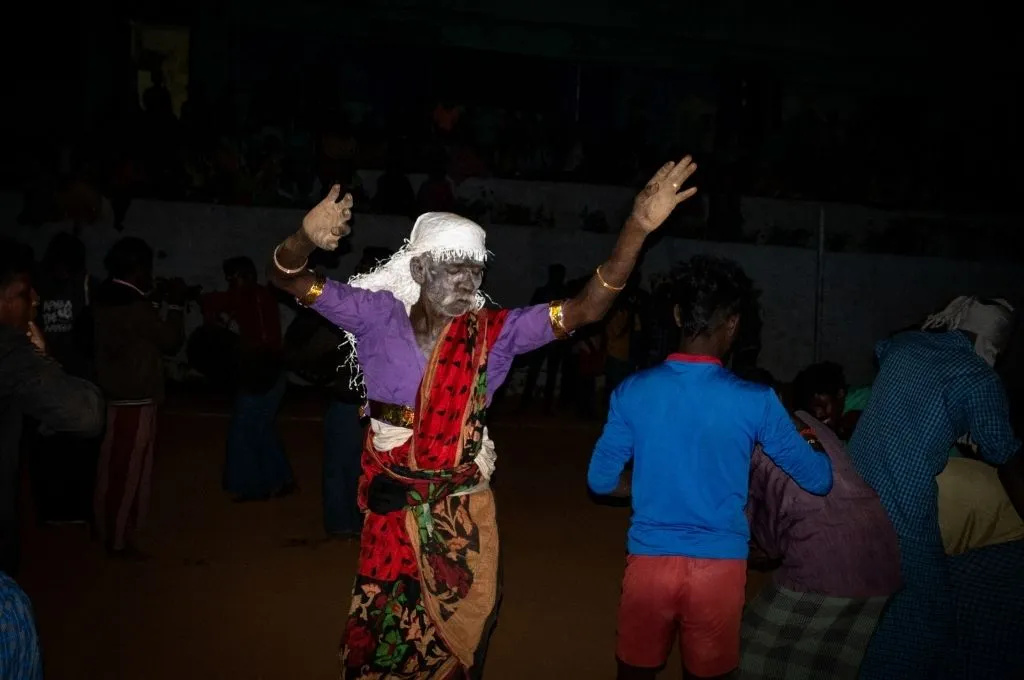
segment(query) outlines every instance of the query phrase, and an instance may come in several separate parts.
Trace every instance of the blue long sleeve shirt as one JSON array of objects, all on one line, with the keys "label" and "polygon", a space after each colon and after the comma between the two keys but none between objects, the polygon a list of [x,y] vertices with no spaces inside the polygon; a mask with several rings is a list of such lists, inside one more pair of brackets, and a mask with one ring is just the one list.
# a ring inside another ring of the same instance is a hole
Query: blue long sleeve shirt
[{"label": "blue long sleeve shirt", "polygon": [[626,464],[633,459],[632,488],[633,517],[628,537],[628,553],[638,555],[733,559],[745,559],[748,554],[749,527],[744,513],[752,452],[758,442],[773,461],[806,491],[822,496],[833,486],[830,459],[814,450],[797,431],[792,420],[771,388],[740,380],[713,358],[676,354],[660,365],[629,377],[613,394],[607,423],[593,453],[588,472],[588,485],[597,494],[609,494],[616,488]]}]

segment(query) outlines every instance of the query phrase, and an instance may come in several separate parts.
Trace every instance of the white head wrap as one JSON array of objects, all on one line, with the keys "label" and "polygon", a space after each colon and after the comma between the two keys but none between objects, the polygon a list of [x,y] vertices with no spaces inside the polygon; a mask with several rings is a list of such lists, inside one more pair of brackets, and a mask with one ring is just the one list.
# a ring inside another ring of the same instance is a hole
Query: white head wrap
[{"label": "white head wrap", "polygon": [[1000,350],[1006,343],[1010,331],[1014,308],[1004,299],[993,299],[990,304],[983,303],[973,296],[962,296],[955,299],[940,312],[928,317],[922,327],[924,329],[936,329],[959,330],[970,332],[976,335],[975,350],[989,365],[994,365]]},{"label": "white head wrap", "polygon": [[[483,263],[489,258],[485,243],[486,234],[482,227],[469,219],[450,213],[433,212],[421,215],[416,221],[409,237],[401,248],[390,258],[368,273],[357,275],[349,279],[348,284],[353,287],[371,291],[388,291],[404,304],[407,314],[420,297],[420,286],[412,277],[410,265],[412,258],[429,253],[435,260],[451,262],[461,260],[470,260]],[[359,387],[364,383],[362,374],[355,362],[356,338],[346,331],[346,342],[353,350],[348,360],[353,369],[350,386]],[[484,294],[478,290],[474,310],[482,308],[486,302]]]}]

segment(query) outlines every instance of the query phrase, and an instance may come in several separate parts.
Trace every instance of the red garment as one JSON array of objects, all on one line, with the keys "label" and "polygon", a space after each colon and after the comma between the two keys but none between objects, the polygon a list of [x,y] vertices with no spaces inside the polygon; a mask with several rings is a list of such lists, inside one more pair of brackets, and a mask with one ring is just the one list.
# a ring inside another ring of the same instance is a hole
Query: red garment
[{"label": "red garment", "polygon": [[747,565],[744,559],[706,559],[677,556],[655,556],[629,555],[627,562],[618,617],[617,658],[627,665],[644,668],[662,667],[668,659],[674,640],[678,637],[685,668],[692,676],[705,677],[725,675],[739,666],[741,618],[744,604]]},{"label": "red garment", "polygon": [[[415,469],[426,471],[451,470],[452,476],[443,484],[434,479],[413,484],[424,499],[432,495],[442,497],[456,487],[466,484],[479,471],[474,462],[459,466],[462,451],[457,447],[463,426],[469,427],[464,418],[468,401],[475,395],[474,382],[478,377],[469,370],[472,358],[467,352],[466,342],[458,342],[459,335],[465,333],[465,315],[451,322],[442,339],[446,356],[438,359],[433,375],[425,375],[417,397],[414,436],[409,442],[387,452],[375,454],[386,464],[403,468],[410,466],[410,451],[414,450]],[[406,530],[403,511],[383,515],[369,513],[365,515],[358,575],[389,582],[401,575],[419,577],[415,554]],[[365,512],[368,485],[375,476],[385,473],[371,452],[373,432],[368,430],[362,460],[362,474],[359,484],[359,506]],[[500,335],[508,310],[481,310],[478,314],[487,317],[486,348],[492,347]],[[425,400],[428,405],[425,413],[421,407]]]},{"label": "red garment", "polygon": [[282,337],[280,315],[277,301],[273,293],[264,286],[255,285],[226,291],[205,294],[202,299],[202,308],[204,319],[207,323],[215,322],[223,314],[238,325],[238,331],[244,345],[250,347],[268,347],[279,350],[282,345]]},{"label": "red garment", "polygon": [[98,464],[94,500],[95,526],[100,538],[116,551],[127,547],[135,532],[142,527],[148,513],[151,485],[154,450],[157,427],[157,406],[151,402],[135,404],[109,404],[107,410],[107,427]]}]

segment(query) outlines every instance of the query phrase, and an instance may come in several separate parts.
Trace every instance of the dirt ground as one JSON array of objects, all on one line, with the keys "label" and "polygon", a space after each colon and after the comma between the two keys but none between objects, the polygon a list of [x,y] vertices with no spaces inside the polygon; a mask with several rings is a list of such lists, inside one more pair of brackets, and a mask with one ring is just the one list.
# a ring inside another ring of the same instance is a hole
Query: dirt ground
[{"label": "dirt ground", "polygon": [[[26,498],[22,569],[19,579],[33,600],[50,680],[101,678],[105,680],[216,679],[277,680],[337,678],[336,649],[345,618],[357,554],[356,544],[324,540],[321,519],[322,402],[314,395],[290,395],[279,424],[302,491],[296,495],[267,503],[233,504],[220,489],[227,407],[220,399],[172,397],[161,420],[151,519],[138,544],[153,557],[142,564],[109,561],[81,526],[39,527],[34,521]],[[505,599],[487,663],[487,680],[588,680],[614,677],[615,618],[629,508],[596,505],[586,493],[585,472],[590,450],[599,432],[597,424],[507,414],[496,419],[491,428],[500,456],[495,485],[503,543]],[[671,680],[682,676],[676,656],[661,676]]]}]

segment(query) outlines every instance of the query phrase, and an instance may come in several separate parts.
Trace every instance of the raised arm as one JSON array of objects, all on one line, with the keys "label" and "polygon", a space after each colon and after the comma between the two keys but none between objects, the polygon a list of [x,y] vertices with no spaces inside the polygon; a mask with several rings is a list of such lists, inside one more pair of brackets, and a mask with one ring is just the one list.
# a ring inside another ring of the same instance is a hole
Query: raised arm
[{"label": "raised arm", "polygon": [[307,268],[308,258],[317,247],[330,251],[336,249],[341,238],[352,232],[347,222],[351,219],[352,196],[348,194],[339,202],[340,186],[335,184],[324,199],[304,217],[301,229],[292,234],[275,248],[268,267],[268,280],[277,287],[293,295],[301,302],[335,325],[360,337],[372,323],[391,311],[399,304],[391,294],[357,289],[336,281],[331,281]]},{"label": "raised arm", "polygon": [[690,198],[698,191],[694,187],[680,191],[684,183],[698,168],[690,156],[686,156],[678,163],[667,163],[651,179],[635,200],[632,212],[621,231],[610,258],[599,266],[580,294],[565,303],[562,310],[562,323],[565,330],[571,332],[584,326],[601,320],[611,307],[617,296],[626,286],[646,238],[663,224],[678,204]]},{"label": "raised arm", "polygon": [[288,237],[276,247],[268,266],[268,280],[276,286],[302,300],[323,284],[307,267],[308,259],[316,248],[332,251],[336,249],[341,238],[352,232],[348,224],[351,218],[352,196],[347,193],[340,202],[341,185],[334,185],[326,197],[305,216],[300,229]]}]

